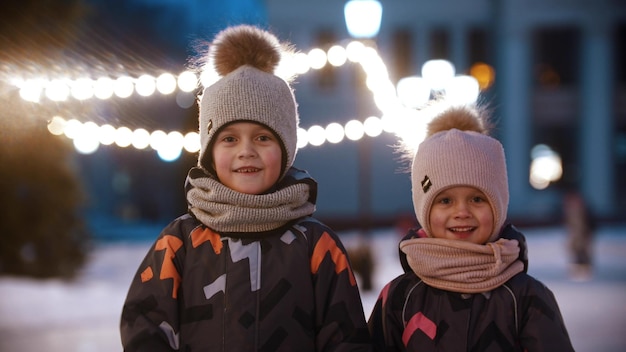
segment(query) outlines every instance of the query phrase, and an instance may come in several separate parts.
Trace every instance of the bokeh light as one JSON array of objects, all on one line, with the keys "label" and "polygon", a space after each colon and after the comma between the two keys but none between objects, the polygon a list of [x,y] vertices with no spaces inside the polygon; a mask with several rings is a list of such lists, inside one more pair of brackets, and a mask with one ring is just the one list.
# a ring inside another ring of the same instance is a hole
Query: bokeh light
[{"label": "bokeh light", "polygon": [[343,126],[338,123],[331,123],[326,127],[325,132],[325,139],[329,142],[335,144],[341,142],[344,138],[345,135]]},{"label": "bokeh light", "polygon": [[309,144],[313,145],[314,146],[318,146],[322,145],[325,141],[325,129],[322,127],[318,125],[312,125],[307,131],[308,140]]},{"label": "bokeh light", "polygon": [[324,67],[326,65],[327,61],[327,56],[325,52],[321,49],[319,48],[315,48],[310,50],[308,54],[308,58],[309,66],[314,69],[320,69]]},{"label": "bokeh light", "polygon": [[488,89],[494,84],[495,78],[495,70],[489,65],[485,63],[481,62],[477,62],[471,66],[469,73],[476,79],[479,85],[480,90],[483,91]]},{"label": "bokeh light", "polygon": [[137,79],[135,85],[136,92],[140,95],[146,97],[152,95],[156,90],[156,82],[154,78],[150,75],[144,74]]},{"label": "bokeh light", "polygon": [[189,71],[185,71],[179,75],[177,79],[177,83],[180,90],[184,92],[191,92],[196,89],[198,84],[198,79],[194,72]]},{"label": "bokeh light", "polygon": [[561,159],[558,153],[557,153],[548,146],[544,144],[539,144],[532,148],[531,153],[531,162],[529,180],[530,183],[533,188],[540,190],[547,188],[550,184],[552,182],[558,181],[562,176],[563,172]]},{"label": "bokeh light", "polygon": [[364,126],[362,122],[357,120],[351,120],[346,124],[345,129],[345,133],[347,138],[351,140],[356,141],[360,139],[364,136],[365,132],[365,130]]},{"label": "bokeh light", "polygon": [[177,84],[177,80],[172,74],[168,73],[162,73],[156,80],[156,89],[162,94],[167,95],[172,93],[176,90]]},{"label": "bokeh light", "polygon": [[127,76],[121,76],[114,81],[113,86],[113,91],[116,96],[120,98],[128,98],[133,94],[134,90],[134,84],[132,78]]},{"label": "bokeh light", "polygon": [[98,98],[103,100],[108,99],[113,95],[114,91],[114,82],[111,78],[107,77],[99,77],[95,83],[94,88],[94,96]]},{"label": "bokeh light", "polygon": [[427,81],[432,90],[442,90],[448,85],[450,80],[452,80],[456,73],[454,65],[450,62],[446,60],[438,59],[430,60],[425,62],[422,67],[421,72],[422,77]]},{"label": "bokeh light", "polygon": [[347,60],[347,55],[346,50],[344,47],[337,45],[333,45],[328,51],[327,58],[328,56],[328,62],[333,66],[337,67],[341,66],[345,64]]},{"label": "bokeh light", "polygon": [[400,79],[397,84],[397,95],[404,106],[411,108],[417,108],[429,101],[431,94],[431,88],[428,83],[424,78],[417,76],[411,76]]}]

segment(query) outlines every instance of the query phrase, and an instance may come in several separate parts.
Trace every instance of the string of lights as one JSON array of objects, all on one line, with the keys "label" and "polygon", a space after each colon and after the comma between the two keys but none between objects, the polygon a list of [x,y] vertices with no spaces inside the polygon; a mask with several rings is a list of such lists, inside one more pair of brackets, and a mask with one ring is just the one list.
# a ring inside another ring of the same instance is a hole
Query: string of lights
[{"label": "string of lights", "polygon": [[[396,88],[389,78],[387,67],[374,47],[368,46],[360,41],[352,41],[345,46],[335,45],[325,51],[319,48],[313,48],[308,53],[300,52],[283,58],[276,74],[283,77],[290,77],[321,69],[328,64],[339,67],[349,62],[360,65],[366,75],[366,85],[382,115],[350,120],[344,125],[334,122],[324,127],[319,125],[298,129],[298,148],[321,145],[325,143],[339,143],[346,140],[357,141],[365,136],[376,137],[384,132],[395,133],[401,138],[404,131],[410,131],[416,144],[415,133],[423,133],[427,120],[418,116],[419,112],[416,108],[424,104],[436,93],[445,92],[451,100],[468,103],[475,101],[479,93],[478,81],[471,76],[455,75],[453,64],[443,60],[432,60],[423,65],[422,76],[405,77]],[[81,101],[92,99],[105,100],[114,97],[125,99],[135,94],[145,97],[155,94],[170,95],[177,90],[190,94],[201,86],[205,87],[220,79],[213,69],[203,69],[199,77],[194,72],[186,71],[176,76],[171,73],[163,73],[156,77],[148,74],[137,77],[121,76],[114,79],[110,77],[69,79],[15,79],[11,82],[19,88],[21,98],[32,103],[58,102],[74,99]],[[200,148],[198,132],[165,131],[159,130],[151,131],[141,128],[132,130],[125,126],[115,127],[109,124],[99,125],[91,121],[83,122],[54,115],[47,126],[50,133],[71,138],[77,151],[84,154],[94,153],[100,144],[141,149],[151,148],[157,151],[159,157],[165,161],[175,161],[184,150],[191,153],[197,152]]]}]

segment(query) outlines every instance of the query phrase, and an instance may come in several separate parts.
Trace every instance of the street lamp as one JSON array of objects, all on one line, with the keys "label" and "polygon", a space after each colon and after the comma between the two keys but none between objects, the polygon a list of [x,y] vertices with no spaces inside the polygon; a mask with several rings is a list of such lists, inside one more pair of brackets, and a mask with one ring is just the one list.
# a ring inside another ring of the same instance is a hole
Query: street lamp
[{"label": "street lamp", "polygon": [[349,33],[353,38],[362,39],[367,39],[377,37],[380,27],[382,15],[382,6],[380,2],[376,0],[349,0],[344,7],[344,13],[347,29]]},{"label": "street lamp", "polygon": [[[356,39],[371,39],[376,37],[380,29],[382,14],[382,6],[380,2],[376,0],[349,0],[344,7],[344,11],[346,26],[350,36]],[[371,193],[371,141],[365,136],[359,142],[358,150],[359,154],[359,222],[364,233],[368,232],[370,227]],[[357,101],[357,111],[361,104]],[[361,92],[357,92],[357,100],[360,93]]]}]

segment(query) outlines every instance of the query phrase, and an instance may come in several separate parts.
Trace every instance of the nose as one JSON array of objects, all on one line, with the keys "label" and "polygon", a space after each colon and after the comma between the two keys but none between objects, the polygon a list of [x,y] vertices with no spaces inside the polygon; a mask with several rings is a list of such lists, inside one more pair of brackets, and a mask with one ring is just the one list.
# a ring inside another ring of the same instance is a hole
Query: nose
[{"label": "nose", "polygon": [[464,202],[457,202],[455,205],[454,209],[455,213],[455,217],[460,218],[467,218],[471,216],[471,214],[469,210],[468,204]]},{"label": "nose", "polygon": [[241,143],[241,148],[239,149],[238,156],[240,158],[250,158],[255,157],[258,155],[254,146],[252,142],[248,141],[245,141]]}]

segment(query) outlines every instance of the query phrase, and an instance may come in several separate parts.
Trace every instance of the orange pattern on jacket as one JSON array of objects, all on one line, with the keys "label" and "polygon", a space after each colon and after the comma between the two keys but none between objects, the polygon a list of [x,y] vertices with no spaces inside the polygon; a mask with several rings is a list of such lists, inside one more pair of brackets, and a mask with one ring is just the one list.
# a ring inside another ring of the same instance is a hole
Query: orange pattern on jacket
[{"label": "orange pattern on jacket", "polygon": [[321,264],[327,253],[330,253],[331,260],[334,262],[336,275],[344,270],[348,270],[351,285],[355,287],[356,283],[354,275],[348,263],[348,259],[341,249],[337,245],[333,238],[325,231],[315,246],[311,259],[311,271],[314,275],[317,273]]},{"label": "orange pattern on jacket", "polygon": [[183,244],[182,240],[175,236],[169,235],[165,235],[155,243],[155,251],[165,250],[165,253],[160,273],[160,280],[173,279],[172,298],[177,299],[177,292],[181,282],[181,277],[176,268],[173,260],[176,252]]},{"label": "orange pattern on jacket", "polygon": [[194,248],[209,240],[211,244],[215,253],[216,254],[220,254],[221,250],[222,250],[223,244],[221,240],[221,236],[217,233],[208,228],[199,227],[194,229],[191,234],[192,244]]},{"label": "orange pattern on jacket", "polygon": [[142,283],[151,280],[153,277],[153,271],[151,266],[148,266],[140,275]]}]

